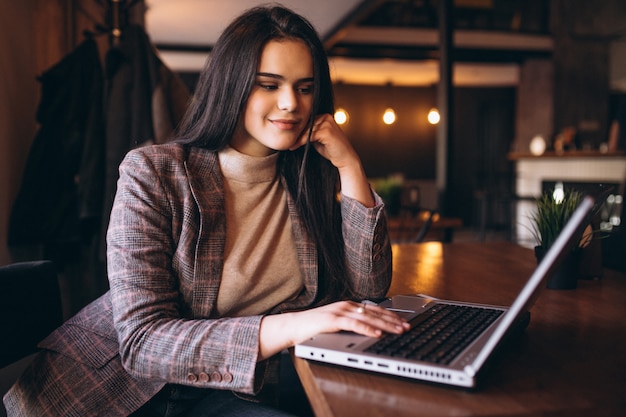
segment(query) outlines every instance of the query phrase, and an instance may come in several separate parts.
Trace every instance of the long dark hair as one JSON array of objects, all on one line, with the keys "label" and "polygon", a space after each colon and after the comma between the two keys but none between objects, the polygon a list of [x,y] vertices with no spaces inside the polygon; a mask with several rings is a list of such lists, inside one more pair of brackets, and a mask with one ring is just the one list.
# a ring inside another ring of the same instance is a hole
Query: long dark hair
[{"label": "long dark hair", "polygon": [[[230,23],[218,40],[199,78],[194,98],[179,130],[179,135],[187,146],[194,146],[216,151],[223,149],[229,142],[234,133],[256,79],[260,56],[265,45],[271,40],[301,40],[307,45],[312,55],[314,84],[313,106],[308,126],[310,139],[311,129],[316,115],[334,112],[332,87],[327,57],[317,32],[305,18],[282,6],[253,7]],[[317,153],[309,140],[305,146],[293,151],[281,151],[278,161],[278,168],[309,234],[316,244],[320,271],[319,294],[324,298],[344,297],[352,294],[352,289],[346,286],[343,239],[342,235],[340,205],[338,201],[339,178],[337,169],[327,160]]]}]

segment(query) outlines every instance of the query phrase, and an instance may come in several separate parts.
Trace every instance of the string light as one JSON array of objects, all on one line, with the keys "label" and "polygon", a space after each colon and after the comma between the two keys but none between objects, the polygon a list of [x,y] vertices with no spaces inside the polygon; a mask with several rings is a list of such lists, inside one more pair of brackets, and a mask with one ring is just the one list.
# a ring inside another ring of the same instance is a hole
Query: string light
[{"label": "string light", "polygon": [[[396,120],[396,115],[395,110],[389,105],[386,109],[383,114],[383,122],[387,125],[392,125]],[[386,92],[388,99],[388,103],[393,103],[394,95],[394,91],[393,86],[391,81],[388,81],[386,85],[387,92]]]},{"label": "string light", "polygon": [[395,111],[391,108],[387,108],[384,113],[383,116],[383,122],[388,125],[389,125],[393,124],[396,120],[396,116]]},{"label": "string light", "polygon": [[435,108],[431,108],[429,112],[427,117],[430,124],[438,124],[440,120],[440,115],[437,109]]},{"label": "string light", "polygon": [[346,110],[342,108],[338,108],[335,112],[334,114],[334,118],[337,124],[342,125],[348,122],[349,118],[349,114]]}]

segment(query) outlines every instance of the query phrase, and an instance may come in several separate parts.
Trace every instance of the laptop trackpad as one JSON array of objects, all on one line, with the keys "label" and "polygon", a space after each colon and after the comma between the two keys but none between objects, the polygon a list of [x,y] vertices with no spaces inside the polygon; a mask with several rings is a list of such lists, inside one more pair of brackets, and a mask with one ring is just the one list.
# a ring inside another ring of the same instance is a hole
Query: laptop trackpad
[{"label": "laptop trackpad", "polygon": [[430,302],[434,300],[433,298],[427,297],[420,295],[412,295],[408,296],[402,295],[398,295],[386,300],[380,304],[380,306],[394,312],[403,318],[409,321],[422,311]]},{"label": "laptop trackpad", "polygon": [[389,309],[387,310],[395,312],[398,316],[399,316],[408,321],[409,321],[414,318],[417,314],[415,311],[400,310],[394,309]]}]

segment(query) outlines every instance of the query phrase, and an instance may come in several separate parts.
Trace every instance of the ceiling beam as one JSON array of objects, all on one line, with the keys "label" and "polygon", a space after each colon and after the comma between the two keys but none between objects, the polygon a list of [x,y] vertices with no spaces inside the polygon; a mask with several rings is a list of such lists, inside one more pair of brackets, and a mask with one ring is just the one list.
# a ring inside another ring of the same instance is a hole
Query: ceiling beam
[{"label": "ceiling beam", "polygon": [[[435,47],[421,47],[382,45],[346,44],[341,43],[337,45],[328,52],[329,56],[334,57],[340,57],[366,59],[392,59],[408,61],[418,60],[440,59],[440,50]],[[522,62],[528,59],[548,59],[552,56],[552,52],[544,51],[523,51],[519,50],[472,48],[457,48],[455,51],[455,60],[459,62],[497,63]]]},{"label": "ceiling beam", "polygon": [[327,50],[331,48],[344,37],[346,36],[348,29],[351,29],[364,18],[368,16],[375,9],[385,2],[385,0],[363,0],[349,13],[332,28],[328,32],[324,37],[323,41],[324,45]]},{"label": "ceiling beam", "polygon": [[[455,48],[503,49],[512,50],[552,51],[554,47],[554,41],[551,35],[541,35],[505,32],[501,31],[471,30],[454,30],[452,42]],[[417,28],[383,27],[364,27],[360,26],[351,28],[341,39],[341,43],[376,45],[416,46],[420,47],[429,46],[435,48],[439,47],[439,29]]]}]

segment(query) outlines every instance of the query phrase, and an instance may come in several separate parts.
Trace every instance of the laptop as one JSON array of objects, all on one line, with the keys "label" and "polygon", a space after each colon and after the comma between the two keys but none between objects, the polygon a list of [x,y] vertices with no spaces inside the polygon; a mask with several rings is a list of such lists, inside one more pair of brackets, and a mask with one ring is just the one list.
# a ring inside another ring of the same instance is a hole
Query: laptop
[{"label": "laptop", "polygon": [[[596,209],[594,196],[585,196],[554,243],[509,307],[497,306],[438,299],[424,295],[400,295],[384,300],[380,305],[405,317],[411,324],[411,329],[401,335],[386,334],[381,338],[373,338],[349,332],[321,334],[295,346],[294,355],[301,358],[369,371],[465,388],[476,388],[478,375],[503,339],[522,323],[527,324],[531,307],[546,284],[546,280],[566,255],[578,242]],[[444,326],[455,326],[450,331]]]}]

